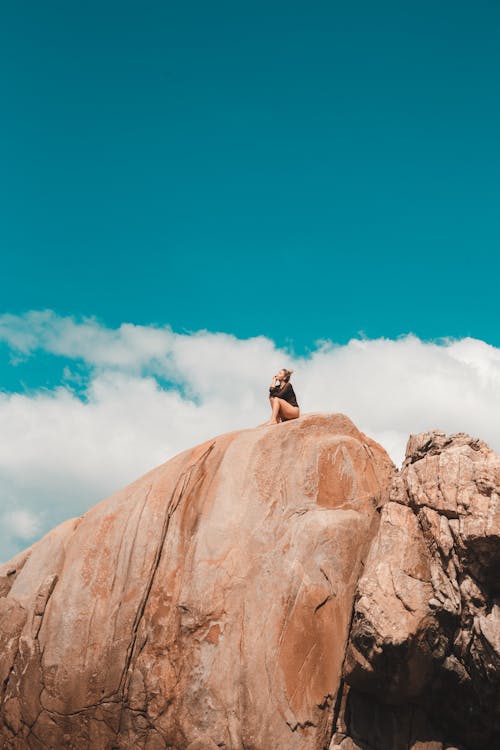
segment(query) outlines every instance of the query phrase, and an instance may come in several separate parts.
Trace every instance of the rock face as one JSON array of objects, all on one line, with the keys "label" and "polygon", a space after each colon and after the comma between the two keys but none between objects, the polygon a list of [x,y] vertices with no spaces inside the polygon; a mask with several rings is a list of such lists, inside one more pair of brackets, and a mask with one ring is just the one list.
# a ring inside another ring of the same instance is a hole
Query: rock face
[{"label": "rock face", "polygon": [[4,749],[181,750],[323,750],[330,742],[356,586],[364,558],[379,522],[378,510],[386,502],[394,468],[382,448],[359,432],[343,415],[313,414],[276,426],[225,434],[180,454],[102,502],[81,517],[65,522],[0,570],[0,675],[1,697],[0,738]]},{"label": "rock face", "polygon": [[390,750],[460,748],[475,750],[493,750],[500,747],[500,459],[482,442],[461,434],[447,438],[443,433],[435,432],[410,437],[404,467],[393,483],[390,500],[381,510],[381,522],[357,587],[354,612],[341,689],[343,699],[332,746],[344,750]]},{"label": "rock face", "polygon": [[398,474],[382,448],[362,434],[343,415],[311,414],[281,425],[224,434],[177,456],[95,506],[82,517],[65,522],[0,570],[0,747],[5,750],[327,750],[492,750],[500,747],[500,509],[500,459],[484,444],[465,435],[446,436],[437,432],[410,437],[404,468]]}]

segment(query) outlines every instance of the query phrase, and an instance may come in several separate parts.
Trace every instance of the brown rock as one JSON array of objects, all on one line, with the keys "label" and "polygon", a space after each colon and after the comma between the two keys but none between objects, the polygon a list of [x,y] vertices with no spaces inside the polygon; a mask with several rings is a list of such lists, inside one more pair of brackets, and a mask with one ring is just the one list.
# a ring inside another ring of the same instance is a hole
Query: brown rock
[{"label": "brown rock", "polygon": [[0,734],[2,750],[126,750],[492,750],[500,746],[500,459],[485,444],[462,433],[450,437],[438,431],[410,437],[402,471],[396,474],[384,451],[363,435],[342,415],[312,414],[276,427],[245,430],[222,435],[179,455],[98,504],[81,518],[65,522],[0,569]]},{"label": "brown rock", "polygon": [[[403,750],[452,746],[448,741],[471,750],[500,747],[500,578],[498,573],[500,558],[500,459],[483,443],[464,434],[448,437],[441,433],[426,433],[409,439],[407,455],[401,474],[395,478],[390,494],[391,501],[383,507],[380,528],[373,542],[357,589],[352,626],[343,673],[352,690],[343,712],[344,732],[363,748]],[[371,695],[370,709],[363,702]],[[407,738],[419,726],[411,741]]]},{"label": "brown rock", "polygon": [[[97,505],[81,518],[70,520],[53,530],[21,557],[0,569],[3,597],[0,601],[2,699],[0,717],[0,735],[3,749],[66,749],[227,750],[323,750],[330,742],[355,589],[366,550],[379,522],[377,510],[385,502],[393,468],[385,452],[341,415],[312,414],[276,427],[244,430],[220,436],[180,454]],[[418,615],[430,588],[428,568],[417,553],[402,560],[403,572],[394,571],[400,606],[416,608],[407,619],[407,628],[418,629]],[[423,590],[415,592],[404,575],[421,575]],[[484,643],[490,643],[492,622],[484,620]],[[399,506],[394,512],[412,513],[408,507]]]}]

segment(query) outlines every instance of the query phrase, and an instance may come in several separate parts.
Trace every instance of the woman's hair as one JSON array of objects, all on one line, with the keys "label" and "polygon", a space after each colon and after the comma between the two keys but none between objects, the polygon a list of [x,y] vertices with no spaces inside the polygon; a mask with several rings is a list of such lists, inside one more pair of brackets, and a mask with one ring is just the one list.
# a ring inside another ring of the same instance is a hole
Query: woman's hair
[{"label": "woman's hair", "polygon": [[284,381],[287,382],[290,380],[291,375],[293,372],[293,370],[289,370],[285,368],[282,368],[282,370],[285,374],[284,377]]}]

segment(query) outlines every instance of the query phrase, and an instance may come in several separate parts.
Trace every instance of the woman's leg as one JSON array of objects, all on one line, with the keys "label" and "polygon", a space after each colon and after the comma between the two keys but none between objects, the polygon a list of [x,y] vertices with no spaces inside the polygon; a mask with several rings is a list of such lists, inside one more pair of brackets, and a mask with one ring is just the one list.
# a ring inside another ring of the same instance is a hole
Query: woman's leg
[{"label": "woman's leg", "polygon": [[[280,400],[275,397],[271,396],[269,398],[272,414],[270,420],[260,425],[258,425],[259,427],[277,423],[281,421],[281,416],[278,414],[275,418],[274,414],[277,407],[274,404],[274,402]],[[278,407],[278,413],[279,411],[279,405]]]},{"label": "woman's leg", "polygon": [[266,426],[272,424],[277,424],[281,418],[279,414],[280,408],[280,399],[276,397],[270,397],[272,413],[270,420],[261,426]]},{"label": "woman's leg", "polygon": [[[274,400],[278,400],[279,401],[281,399],[276,399],[276,397],[270,396],[269,398],[271,410],[271,419],[273,419],[273,402]],[[278,423],[282,421],[280,412],[277,413],[276,419]]]},{"label": "woman's leg", "polygon": [[300,414],[299,407],[294,407],[286,401],[277,397],[270,397],[272,408],[272,415],[270,420],[264,425],[277,424],[283,417],[285,420],[296,419]]},{"label": "woman's leg", "polygon": [[278,399],[280,402],[280,409],[279,414],[282,420],[286,421],[294,419],[300,417],[300,411],[299,407],[293,406],[288,402],[282,399]]},{"label": "woman's leg", "polygon": [[272,413],[270,423],[277,423],[281,420],[280,415],[281,400],[277,397],[273,397],[271,406],[272,408]]}]

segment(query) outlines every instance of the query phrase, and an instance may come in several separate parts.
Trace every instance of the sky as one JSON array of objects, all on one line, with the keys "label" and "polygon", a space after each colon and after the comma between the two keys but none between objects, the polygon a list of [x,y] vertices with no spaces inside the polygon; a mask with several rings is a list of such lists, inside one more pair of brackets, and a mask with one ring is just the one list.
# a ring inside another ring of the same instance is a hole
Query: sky
[{"label": "sky", "polygon": [[432,427],[478,434],[499,450],[500,331],[498,326],[500,133],[500,2],[392,2],[140,2],[26,2],[3,4],[0,31],[0,418],[3,436],[0,448],[0,562],[65,518],[82,513],[96,501],[185,448],[224,431],[251,426],[267,419],[266,389],[272,373],[281,366],[293,366],[297,395],[303,411],[345,411],[401,461],[408,433]]}]

